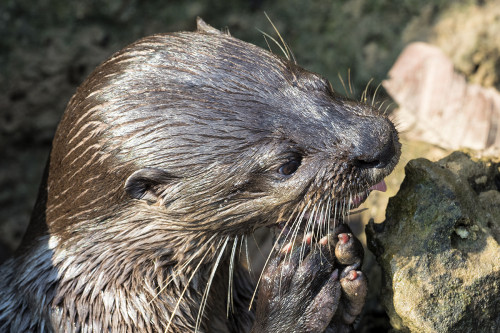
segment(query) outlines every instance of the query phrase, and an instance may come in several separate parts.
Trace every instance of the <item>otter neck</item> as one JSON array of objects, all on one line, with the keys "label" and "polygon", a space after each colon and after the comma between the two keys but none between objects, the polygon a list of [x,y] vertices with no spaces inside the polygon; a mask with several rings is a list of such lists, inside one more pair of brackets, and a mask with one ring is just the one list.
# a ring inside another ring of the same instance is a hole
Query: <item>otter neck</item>
[{"label": "otter neck", "polygon": [[[227,267],[228,256],[225,251],[221,254],[207,249],[201,257],[194,256],[189,262],[175,262],[171,248],[159,253],[147,255],[139,250],[133,251],[127,247],[127,242],[107,245],[100,244],[82,248],[77,241],[71,245],[69,241],[61,242],[54,235],[48,239],[44,236],[36,251],[44,257],[52,256],[52,263],[39,268],[46,275],[57,276],[57,281],[53,281],[52,285],[55,290],[52,299],[47,301],[48,308],[57,309],[46,313],[55,327],[64,327],[64,323],[76,323],[87,326],[95,330],[130,331],[143,326],[145,332],[164,332],[169,325],[169,331],[176,332],[194,331],[199,313],[191,309],[200,309],[202,297],[211,276],[214,290],[220,290],[227,287],[228,275],[227,269],[213,270],[214,263],[219,261],[220,266]],[[224,326],[228,318],[213,318],[214,313],[226,313],[225,296],[207,292],[208,296],[199,330],[203,332],[214,323]],[[101,323],[88,323],[85,318],[104,318]],[[172,313],[184,313],[181,317],[175,315],[170,323]],[[95,248],[104,249],[97,254]],[[40,285],[42,289],[49,287]]]}]

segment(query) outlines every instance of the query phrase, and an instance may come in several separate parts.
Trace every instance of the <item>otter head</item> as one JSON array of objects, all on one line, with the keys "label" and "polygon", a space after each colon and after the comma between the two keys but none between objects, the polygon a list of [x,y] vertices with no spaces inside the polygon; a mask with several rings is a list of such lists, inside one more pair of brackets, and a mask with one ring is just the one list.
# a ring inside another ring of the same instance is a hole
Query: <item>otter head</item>
[{"label": "otter head", "polygon": [[327,217],[357,204],[366,193],[392,171],[400,155],[398,135],[391,121],[370,106],[349,100],[335,93],[327,80],[267,51],[229,36],[199,22],[198,31],[157,35],[142,39],[117,53],[95,70],[80,88],[70,102],[56,134],[48,178],[47,219],[50,229],[66,238],[87,233],[98,239],[102,232],[120,234],[121,240],[129,236],[130,242],[138,241],[145,230],[154,231],[159,244],[173,230],[192,234],[235,236],[251,233],[256,227],[313,216],[317,223],[324,223]]}]

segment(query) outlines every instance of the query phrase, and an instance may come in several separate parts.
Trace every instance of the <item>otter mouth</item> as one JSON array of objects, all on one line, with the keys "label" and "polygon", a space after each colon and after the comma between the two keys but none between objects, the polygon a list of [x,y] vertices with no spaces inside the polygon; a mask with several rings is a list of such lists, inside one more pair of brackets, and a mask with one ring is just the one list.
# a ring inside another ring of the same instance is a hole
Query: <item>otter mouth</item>
[{"label": "otter mouth", "polygon": [[384,180],[382,180],[382,181],[376,184],[371,187],[365,192],[361,194],[357,194],[352,197],[350,201],[349,208],[351,210],[359,207],[368,197],[371,192],[374,191],[386,192],[387,188],[387,186]]},{"label": "otter mouth", "polygon": [[291,223],[284,221],[277,223],[276,228],[286,235],[293,229],[297,230],[299,233],[303,233],[307,230],[320,228],[325,230],[335,228],[338,224],[342,223],[345,216],[352,214],[354,209],[356,209],[364,203],[372,191],[377,191],[384,192],[388,189],[384,179],[378,183],[372,186],[363,192],[339,199],[331,208],[329,213],[313,211],[306,211],[302,213]]}]

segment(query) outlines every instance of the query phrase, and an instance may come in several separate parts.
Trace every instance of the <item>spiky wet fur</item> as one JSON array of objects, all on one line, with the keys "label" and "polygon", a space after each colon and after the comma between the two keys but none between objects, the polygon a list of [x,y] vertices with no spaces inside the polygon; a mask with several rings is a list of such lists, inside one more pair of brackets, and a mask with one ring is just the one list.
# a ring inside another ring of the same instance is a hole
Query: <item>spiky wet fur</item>
[{"label": "spiky wet fur", "polygon": [[[247,237],[258,227],[286,221],[294,236],[300,231],[327,232],[331,228],[317,227],[321,216],[338,215],[336,221],[348,211],[350,195],[366,191],[391,171],[399,156],[397,135],[391,123],[372,108],[343,98],[335,94],[326,80],[264,50],[217,32],[202,23],[200,31],[158,35],[143,39],[120,51],[95,70],[71,99],[56,133],[45,177],[27,234],[18,253],[0,268],[0,331],[23,332],[53,331],[76,332],[104,331],[121,332],[139,331],[150,332],[227,331],[242,332],[250,328],[254,313],[248,309],[254,287],[238,262],[238,254]],[[387,137],[395,142],[396,154],[383,169],[358,168],[352,161]],[[301,157],[301,165],[295,174],[285,178],[276,171],[285,161]],[[303,217],[309,217],[305,228]]]}]

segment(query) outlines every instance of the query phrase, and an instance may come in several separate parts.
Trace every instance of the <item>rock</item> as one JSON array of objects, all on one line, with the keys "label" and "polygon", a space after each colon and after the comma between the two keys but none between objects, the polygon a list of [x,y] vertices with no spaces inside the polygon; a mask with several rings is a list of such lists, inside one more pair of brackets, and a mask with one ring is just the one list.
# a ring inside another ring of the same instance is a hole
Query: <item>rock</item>
[{"label": "rock", "polygon": [[500,91],[500,36],[498,32],[500,28],[500,3],[495,0],[482,0],[480,1],[469,1],[457,6],[453,6],[440,16],[433,28],[433,35],[430,40],[432,44],[439,46],[453,62],[456,69],[467,77],[468,82],[476,83],[484,87],[494,87]]},{"label": "rock", "polygon": [[411,138],[428,142],[450,149],[458,149],[465,147],[479,150],[491,147],[500,147],[500,93],[493,88],[485,88],[477,84],[468,84],[464,76],[456,72],[450,59],[438,48],[425,43],[417,42],[407,46],[389,72],[389,79],[383,82],[383,86],[400,107],[395,113],[395,117],[407,131]]},{"label": "rock", "polygon": [[395,330],[418,332],[500,332],[500,159],[474,159],[465,153],[456,152],[435,163],[422,159],[411,160],[405,168],[406,176],[397,195],[389,200],[385,222],[376,225],[372,220],[366,229],[369,249],[375,254],[383,272],[382,300]]}]

